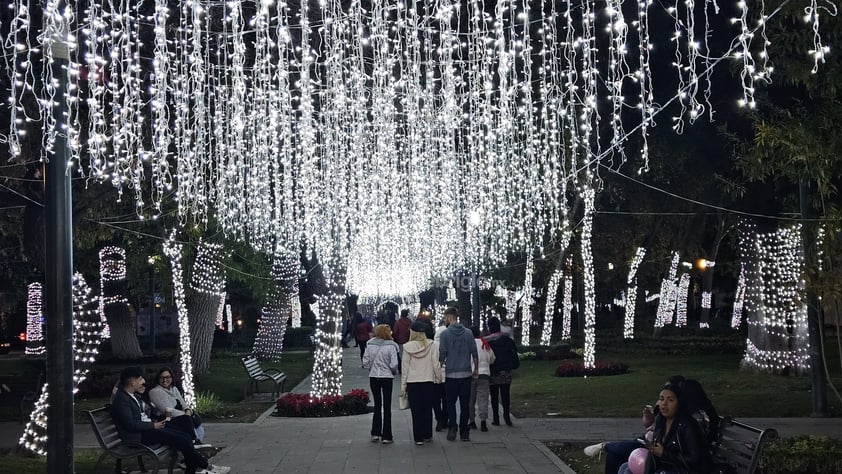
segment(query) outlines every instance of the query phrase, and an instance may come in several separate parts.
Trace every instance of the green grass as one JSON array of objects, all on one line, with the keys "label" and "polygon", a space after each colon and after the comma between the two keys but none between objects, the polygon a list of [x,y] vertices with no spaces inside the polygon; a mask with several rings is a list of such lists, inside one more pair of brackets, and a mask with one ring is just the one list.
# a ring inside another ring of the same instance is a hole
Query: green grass
[{"label": "green grass", "polygon": [[[806,376],[780,376],[739,370],[740,354],[718,354],[674,355],[608,352],[597,353],[597,361],[619,360],[630,366],[632,372],[622,375],[581,378],[562,378],[552,375],[560,361],[523,361],[515,374],[512,386],[512,411],[520,417],[638,417],[643,405],[655,401],[658,390],[670,375],[680,374],[700,381],[720,414],[741,417],[762,417],[769,416],[800,417],[809,416],[811,411],[810,379]],[[834,344],[826,346],[829,369],[836,387],[842,387],[842,377]],[[834,416],[842,416],[842,405],[829,388],[828,393],[829,409]]]},{"label": "green grass", "polygon": [[546,442],[547,447],[551,450],[574,471],[578,474],[604,474],[605,468],[605,463],[604,459],[591,458],[585,455],[583,451],[585,444],[561,442]]},{"label": "green grass", "polygon": [[[14,452],[4,451],[0,453],[0,472],[20,474],[43,474],[46,470],[46,457],[37,456],[26,454],[22,452],[16,453]],[[76,449],[74,452],[74,465],[76,473],[83,474],[93,473],[95,464],[100,454],[100,450],[88,449]],[[105,461],[104,460],[99,469],[99,473],[109,472],[113,472],[114,466],[114,461],[112,457]],[[135,466],[137,463],[125,462],[123,466]]]}]

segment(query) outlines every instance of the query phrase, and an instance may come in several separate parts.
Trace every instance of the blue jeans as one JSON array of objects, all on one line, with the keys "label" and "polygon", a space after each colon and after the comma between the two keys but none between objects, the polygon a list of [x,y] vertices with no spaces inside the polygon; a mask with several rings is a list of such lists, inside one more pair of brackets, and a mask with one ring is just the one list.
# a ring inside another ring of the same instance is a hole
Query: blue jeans
[{"label": "blue jeans", "polygon": [[458,428],[462,436],[467,436],[469,432],[469,411],[472,377],[467,377],[463,378],[445,378],[445,384],[446,400],[449,423],[449,428],[453,429],[457,427],[456,420],[456,402],[458,397],[460,409]]},{"label": "blue jeans", "polygon": [[639,441],[618,441],[606,443],[604,447],[605,457],[605,474],[617,474],[625,471],[620,471],[622,465],[627,462],[632,451],[643,446]]}]

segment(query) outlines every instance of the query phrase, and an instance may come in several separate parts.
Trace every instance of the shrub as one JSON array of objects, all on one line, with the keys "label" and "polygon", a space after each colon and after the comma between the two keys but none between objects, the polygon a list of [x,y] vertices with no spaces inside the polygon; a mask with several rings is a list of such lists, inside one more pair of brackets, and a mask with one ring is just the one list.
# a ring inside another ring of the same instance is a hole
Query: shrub
[{"label": "shrub", "polygon": [[518,355],[519,360],[523,361],[532,360],[537,360],[537,354],[534,352],[519,352]]},{"label": "shrub", "polygon": [[215,394],[211,392],[198,392],[196,395],[196,406],[195,411],[200,414],[212,418],[218,418],[225,415],[225,407],[221,399]]},{"label": "shrub", "polygon": [[363,389],[354,389],[344,396],[334,395],[328,395],[318,398],[312,397],[307,393],[303,394],[289,393],[279,398],[277,402],[275,416],[304,417],[322,417],[355,415],[366,413],[369,400],[369,393]]},{"label": "shrub", "polygon": [[580,377],[593,376],[616,375],[624,374],[629,372],[629,367],[621,362],[598,363],[592,368],[586,368],[582,362],[576,362],[574,363],[565,363],[560,365],[555,371],[555,375],[559,377]]},{"label": "shrub", "polygon": [[807,435],[770,441],[761,451],[761,463],[762,467],[758,472],[765,474],[793,474],[825,472],[842,472],[842,441],[822,436]]}]

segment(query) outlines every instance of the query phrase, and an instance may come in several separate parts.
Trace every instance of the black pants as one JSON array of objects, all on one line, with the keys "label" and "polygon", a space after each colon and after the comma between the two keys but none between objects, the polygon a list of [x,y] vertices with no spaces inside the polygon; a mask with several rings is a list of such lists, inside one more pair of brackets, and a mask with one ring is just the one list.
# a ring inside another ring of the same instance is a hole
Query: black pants
[{"label": "black pants", "polygon": [[166,428],[173,429],[182,432],[188,435],[192,440],[196,441],[196,434],[192,418],[191,416],[186,414],[180,416],[171,418],[167,423]]},{"label": "black pants", "polygon": [[502,402],[503,413],[506,417],[510,412],[510,384],[503,384],[499,385],[490,385],[490,394],[492,410],[492,418],[495,422],[499,422],[498,406],[500,401]]},{"label": "black pants", "polygon": [[434,384],[432,400],[432,404],[435,416],[435,418],[438,422],[446,427],[448,426],[448,414],[445,393],[445,386],[444,382],[439,384]]},{"label": "black pants", "polygon": [[414,383],[407,383],[407,394],[411,412],[413,437],[415,442],[420,442],[432,438],[433,434],[433,403],[436,397],[436,389],[437,385],[432,382],[418,382]]},{"label": "black pants", "polygon": [[360,359],[362,360],[366,349],[367,341],[368,340],[361,340],[357,339],[356,341],[358,345],[360,352]]},{"label": "black pants", "polygon": [[469,411],[470,393],[472,377],[466,377],[464,378],[445,378],[445,387],[449,428],[456,428],[456,403],[458,398],[460,410],[458,427],[461,435],[466,436],[469,432]]},{"label": "black pants", "polygon": [[370,385],[374,402],[374,414],[372,423],[371,436],[378,436],[385,440],[393,440],[391,421],[391,397],[393,385],[393,378],[380,378],[370,377]]},{"label": "black pants", "polygon": [[143,444],[151,444],[160,443],[171,447],[180,451],[184,458],[186,466],[185,474],[194,474],[198,468],[204,469],[208,467],[208,462],[195,450],[192,439],[185,433],[166,427],[162,429],[156,429],[145,431],[141,433],[141,439]]}]

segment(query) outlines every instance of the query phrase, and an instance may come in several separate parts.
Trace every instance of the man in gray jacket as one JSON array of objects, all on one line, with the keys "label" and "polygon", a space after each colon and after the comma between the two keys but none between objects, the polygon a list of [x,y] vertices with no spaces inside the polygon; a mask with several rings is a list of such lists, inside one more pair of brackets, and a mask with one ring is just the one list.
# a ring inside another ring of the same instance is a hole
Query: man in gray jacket
[{"label": "man in gray jacket", "polygon": [[470,441],[469,414],[469,406],[471,383],[473,378],[477,378],[478,356],[477,349],[471,331],[466,329],[459,321],[458,312],[455,308],[448,308],[444,313],[444,317],[447,328],[441,335],[440,340],[439,357],[440,361],[445,367],[445,390],[449,424],[447,439],[451,441],[455,440],[457,431],[456,416],[456,400],[459,399],[460,409],[458,429],[462,441]]}]

